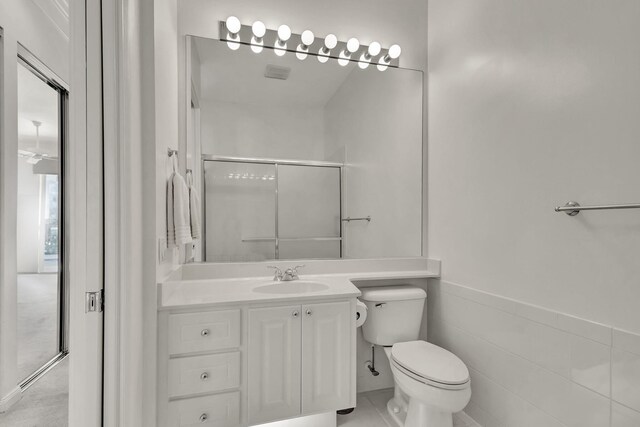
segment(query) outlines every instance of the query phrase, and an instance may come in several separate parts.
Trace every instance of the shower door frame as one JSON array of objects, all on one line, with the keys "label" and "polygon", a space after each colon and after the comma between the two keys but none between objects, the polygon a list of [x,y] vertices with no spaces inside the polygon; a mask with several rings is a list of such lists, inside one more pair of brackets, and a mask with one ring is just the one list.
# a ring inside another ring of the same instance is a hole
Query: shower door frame
[{"label": "shower door frame", "polygon": [[[201,156],[202,208],[202,228],[204,239],[204,243],[202,246],[202,256],[203,262],[208,262],[206,254],[206,208],[207,204],[206,199],[206,190],[205,165],[207,161],[212,161],[232,163],[244,163],[273,165],[275,168],[275,238],[266,238],[275,241],[275,258],[269,261],[280,260],[279,255],[279,240],[303,240],[307,241],[336,240],[340,240],[340,254],[338,259],[342,259],[344,255],[344,246],[345,242],[342,218],[344,217],[344,164],[336,162],[295,160],[285,159],[261,158],[250,158],[204,154]],[[315,238],[283,239],[279,238],[278,182],[278,165],[333,168],[339,169],[339,199],[340,203],[339,232],[339,237],[333,238]],[[259,239],[264,241],[267,239]]]}]

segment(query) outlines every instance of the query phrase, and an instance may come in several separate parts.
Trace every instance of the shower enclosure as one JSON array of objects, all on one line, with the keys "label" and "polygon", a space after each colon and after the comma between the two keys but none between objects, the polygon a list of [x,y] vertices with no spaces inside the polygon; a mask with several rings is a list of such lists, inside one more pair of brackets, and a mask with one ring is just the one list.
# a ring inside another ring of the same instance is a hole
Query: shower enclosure
[{"label": "shower enclosure", "polygon": [[211,262],[230,262],[281,259],[333,259],[342,257],[341,194],[342,164],[326,162],[239,158],[214,156],[203,156],[204,208],[204,260]]}]

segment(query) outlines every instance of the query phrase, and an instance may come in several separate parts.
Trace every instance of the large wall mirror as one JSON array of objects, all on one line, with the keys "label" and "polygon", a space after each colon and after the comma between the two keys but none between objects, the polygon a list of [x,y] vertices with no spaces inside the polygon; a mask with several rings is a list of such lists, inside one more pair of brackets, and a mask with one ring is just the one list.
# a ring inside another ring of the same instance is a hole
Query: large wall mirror
[{"label": "large wall mirror", "polygon": [[380,72],[374,65],[362,70],[355,61],[342,66],[334,58],[322,63],[312,54],[301,60],[293,51],[280,56],[266,47],[259,53],[244,45],[231,49],[223,41],[188,36],[187,58],[188,102],[191,108],[187,115],[187,167],[201,192],[203,237],[196,249],[196,260],[211,262],[241,262],[286,259],[380,258],[418,256],[422,255],[422,119],[423,75],[421,71],[390,67]]}]

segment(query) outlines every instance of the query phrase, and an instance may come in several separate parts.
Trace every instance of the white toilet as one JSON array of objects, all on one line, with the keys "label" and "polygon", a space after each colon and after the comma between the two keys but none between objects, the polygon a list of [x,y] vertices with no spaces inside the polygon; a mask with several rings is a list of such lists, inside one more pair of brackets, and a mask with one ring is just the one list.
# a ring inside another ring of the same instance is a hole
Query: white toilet
[{"label": "white toilet", "polygon": [[390,363],[395,383],[394,397],[387,404],[388,411],[399,426],[410,427],[453,427],[453,413],[462,410],[470,400],[471,393],[469,372],[465,364],[454,354],[440,347],[418,339],[425,304],[426,292],[421,288],[410,286],[381,287],[363,288],[361,299],[367,306],[368,317],[362,327],[364,338],[370,343],[383,346]]}]

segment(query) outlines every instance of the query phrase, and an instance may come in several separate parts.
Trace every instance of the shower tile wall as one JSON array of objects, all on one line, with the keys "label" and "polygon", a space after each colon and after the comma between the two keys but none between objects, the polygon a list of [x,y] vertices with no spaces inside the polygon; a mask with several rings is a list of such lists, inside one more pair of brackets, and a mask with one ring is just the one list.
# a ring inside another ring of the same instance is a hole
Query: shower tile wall
[{"label": "shower tile wall", "polygon": [[534,427],[623,427],[640,426],[640,336],[610,327],[439,280],[429,282],[428,315],[428,340],[448,349],[458,355],[469,367],[472,379],[472,399],[465,411],[485,427],[529,426]]}]

